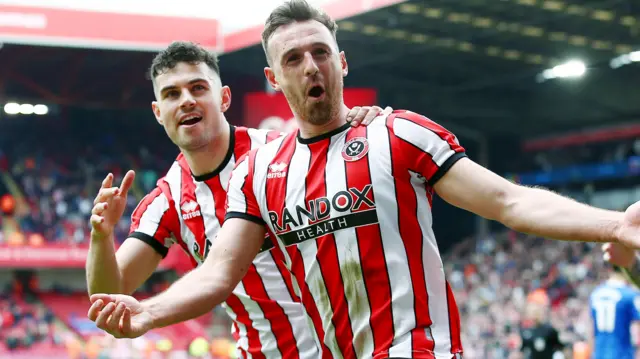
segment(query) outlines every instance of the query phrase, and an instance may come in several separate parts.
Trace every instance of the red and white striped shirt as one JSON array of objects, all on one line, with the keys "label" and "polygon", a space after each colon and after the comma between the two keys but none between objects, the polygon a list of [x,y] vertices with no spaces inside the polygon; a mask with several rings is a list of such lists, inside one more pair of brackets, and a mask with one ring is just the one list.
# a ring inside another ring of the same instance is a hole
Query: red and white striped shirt
[{"label": "red and white striped shirt", "polygon": [[[224,220],[228,182],[236,161],[249,151],[281,136],[278,132],[243,128],[231,126],[231,135],[228,153],[218,169],[204,176],[193,176],[183,156],[179,155],[166,175],[158,181],[157,187],[143,199],[133,213],[130,236],[146,242],[164,257],[172,244],[177,244],[190,255],[194,266],[201,265]],[[291,276],[284,265],[279,251],[274,251],[272,242],[265,240],[265,244],[242,281],[224,304],[230,317],[234,320],[233,333],[237,341],[238,356],[244,358],[319,358],[317,339],[309,325],[308,318],[298,296],[292,291]]]},{"label": "red and white striped shirt", "polygon": [[323,339],[322,350],[338,358],[375,358],[402,357],[424,359],[448,359],[461,357],[460,324],[458,310],[450,287],[445,278],[443,266],[432,227],[431,205],[434,185],[458,159],[467,156],[454,135],[425,117],[408,111],[396,111],[384,120],[375,121],[367,127],[350,128],[349,124],[313,139],[302,139],[294,133],[276,140],[249,154],[234,170],[229,186],[227,218],[243,218],[267,225],[294,276],[296,287],[318,334]]}]

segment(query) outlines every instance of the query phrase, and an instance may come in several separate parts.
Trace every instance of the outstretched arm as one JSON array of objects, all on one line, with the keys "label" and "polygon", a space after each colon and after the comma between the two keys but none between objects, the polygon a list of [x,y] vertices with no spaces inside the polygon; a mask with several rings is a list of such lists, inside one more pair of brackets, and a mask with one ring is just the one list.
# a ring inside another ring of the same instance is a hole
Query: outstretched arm
[{"label": "outstretched arm", "polygon": [[[470,211],[485,218],[496,220],[517,231],[555,239],[596,242],[614,242],[619,240],[624,229],[624,213],[595,208],[575,201],[544,189],[521,186],[508,181],[467,158],[463,158],[453,165],[434,187],[439,196],[451,204]],[[636,243],[640,238],[636,238]]]},{"label": "outstretched arm", "polygon": [[225,300],[242,279],[264,242],[265,232],[264,226],[242,219],[233,218],[226,221],[218,236],[212,245],[208,256],[203,265],[172,285],[166,292],[142,302],[142,307],[149,311],[155,327],[162,327],[197,317],[211,310]]}]

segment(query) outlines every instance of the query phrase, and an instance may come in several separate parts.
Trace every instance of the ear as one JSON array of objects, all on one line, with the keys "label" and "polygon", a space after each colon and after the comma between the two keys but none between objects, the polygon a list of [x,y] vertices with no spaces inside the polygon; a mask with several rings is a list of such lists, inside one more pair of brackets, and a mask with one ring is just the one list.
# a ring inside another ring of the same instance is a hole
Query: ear
[{"label": "ear", "polygon": [[276,79],[275,74],[272,68],[268,67],[264,67],[264,73],[267,80],[271,87],[276,91],[280,91],[280,87]]},{"label": "ear", "polygon": [[157,102],[158,101],[153,101],[152,104],[152,110],[157,121],[160,125],[163,125],[163,122],[161,118],[161,114],[159,106]]},{"label": "ear", "polygon": [[342,72],[343,77],[346,77],[348,74],[348,65],[344,51],[341,51],[340,54],[340,60],[341,64]]},{"label": "ear", "polygon": [[223,86],[221,89],[221,104],[220,111],[224,113],[225,112],[227,111],[231,104],[232,95],[229,86]]}]

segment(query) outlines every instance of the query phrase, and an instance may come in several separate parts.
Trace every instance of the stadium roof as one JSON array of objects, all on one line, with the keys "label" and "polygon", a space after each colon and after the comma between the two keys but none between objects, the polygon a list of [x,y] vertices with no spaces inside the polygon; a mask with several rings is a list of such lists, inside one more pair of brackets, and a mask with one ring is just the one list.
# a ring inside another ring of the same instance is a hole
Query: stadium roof
[{"label": "stadium roof", "polygon": [[[613,70],[609,65],[611,58],[639,49],[640,4],[629,1],[482,0],[434,0],[430,1],[406,1],[340,20],[339,43],[347,55],[350,71],[345,86],[365,86],[378,88],[380,104],[418,111],[440,122],[483,134],[531,136],[584,127],[591,127],[636,121],[640,115],[640,106],[632,79],[640,76],[640,62]],[[97,104],[111,107],[139,105],[148,108],[149,85],[140,71],[148,66],[152,53],[51,48],[6,45],[0,52],[1,76],[6,93],[19,96],[46,97],[63,104]],[[259,43],[221,55],[223,79],[238,75],[253,77],[258,81],[263,80],[264,55]],[[590,67],[585,77],[577,79],[557,79],[538,84],[535,77],[544,70],[574,57],[583,60]]]},{"label": "stadium roof", "polygon": [[[631,79],[640,76],[640,63],[613,70],[608,66],[611,58],[639,49],[638,28],[640,24],[640,5],[628,1],[474,0],[438,0],[434,1],[408,1],[339,21],[339,44],[346,53],[350,69],[346,86],[370,86],[379,88],[381,105],[391,105],[422,112],[441,122],[451,122],[483,133],[506,134],[534,134],[635,121],[640,118],[640,102]],[[223,56],[223,63],[234,70],[260,75],[265,64],[261,46],[254,46]],[[577,79],[557,79],[538,84],[535,77],[544,70],[572,58],[582,59],[590,68],[585,77]]]}]

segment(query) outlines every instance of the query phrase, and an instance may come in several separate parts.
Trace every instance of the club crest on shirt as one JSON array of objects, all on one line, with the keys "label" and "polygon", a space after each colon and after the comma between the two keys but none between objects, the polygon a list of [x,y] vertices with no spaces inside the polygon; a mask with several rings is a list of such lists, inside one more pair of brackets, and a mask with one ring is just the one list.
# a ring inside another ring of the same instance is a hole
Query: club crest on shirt
[{"label": "club crest on shirt", "polygon": [[369,145],[367,139],[363,137],[356,137],[346,142],[342,149],[342,156],[345,161],[353,162],[361,159],[367,154],[369,149]]}]

